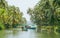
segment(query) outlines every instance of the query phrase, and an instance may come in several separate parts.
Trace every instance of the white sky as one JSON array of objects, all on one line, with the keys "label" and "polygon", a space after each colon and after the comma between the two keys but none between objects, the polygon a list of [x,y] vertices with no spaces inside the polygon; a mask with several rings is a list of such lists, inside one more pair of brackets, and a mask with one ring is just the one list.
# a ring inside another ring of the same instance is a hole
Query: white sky
[{"label": "white sky", "polygon": [[28,21],[30,21],[30,17],[27,13],[27,9],[29,8],[33,8],[36,4],[36,2],[37,4],[39,0],[5,0],[8,1],[9,6],[10,5],[14,5],[20,8],[20,11],[23,12],[24,16],[27,20]]}]

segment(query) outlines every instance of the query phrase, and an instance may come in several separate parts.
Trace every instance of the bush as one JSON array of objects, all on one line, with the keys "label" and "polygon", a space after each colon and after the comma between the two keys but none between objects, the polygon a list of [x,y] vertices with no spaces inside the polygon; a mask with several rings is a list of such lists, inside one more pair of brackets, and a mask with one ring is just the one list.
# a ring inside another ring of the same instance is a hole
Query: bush
[{"label": "bush", "polygon": [[5,29],[4,24],[0,23],[0,30],[4,29],[4,27]]},{"label": "bush", "polygon": [[57,28],[59,29],[55,30],[60,33],[60,27]]}]

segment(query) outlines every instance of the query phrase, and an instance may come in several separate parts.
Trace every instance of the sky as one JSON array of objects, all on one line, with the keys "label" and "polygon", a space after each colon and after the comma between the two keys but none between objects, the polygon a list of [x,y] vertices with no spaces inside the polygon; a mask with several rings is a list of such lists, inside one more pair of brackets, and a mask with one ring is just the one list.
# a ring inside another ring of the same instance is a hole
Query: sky
[{"label": "sky", "polygon": [[34,7],[38,2],[40,0],[5,0],[7,1],[9,5],[13,5],[17,7],[19,7],[20,11],[23,12],[23,17],[25,17],[27,21],[30,21],[30,17],[27,13],[27,9],[30,8],[34,8]]}]

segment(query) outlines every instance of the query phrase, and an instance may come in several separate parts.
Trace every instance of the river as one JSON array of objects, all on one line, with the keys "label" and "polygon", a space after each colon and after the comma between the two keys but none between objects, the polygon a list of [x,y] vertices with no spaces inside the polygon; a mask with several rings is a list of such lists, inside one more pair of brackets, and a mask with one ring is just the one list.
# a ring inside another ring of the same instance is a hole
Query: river
[{"label": "river", "polygon": [[22,31],[19,29],[13,29],[11,30],[1,30],[0,33],[0,38],[60,38],[60,34],[56,34],[51,32],[50,33],[45,31],[40,32],[36,32],[36,31],[31,29],[27,31]]}]

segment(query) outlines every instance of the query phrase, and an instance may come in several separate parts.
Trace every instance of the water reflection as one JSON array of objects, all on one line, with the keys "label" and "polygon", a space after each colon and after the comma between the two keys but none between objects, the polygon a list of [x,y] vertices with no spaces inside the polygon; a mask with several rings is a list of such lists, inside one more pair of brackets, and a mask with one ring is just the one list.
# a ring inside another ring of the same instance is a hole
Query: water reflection
[{"label": "water reflection", "polygon": [[45,31],[39,32],[35,32],[37,31],[30,29],[32,30],[25,31],[21,31],[16,29],[14,30],[4,30],[0,31],[0,38],[59,38],[60,36],[60,34],[56,34],[53,32],[45,32],[47,31],[43,32]]}]

